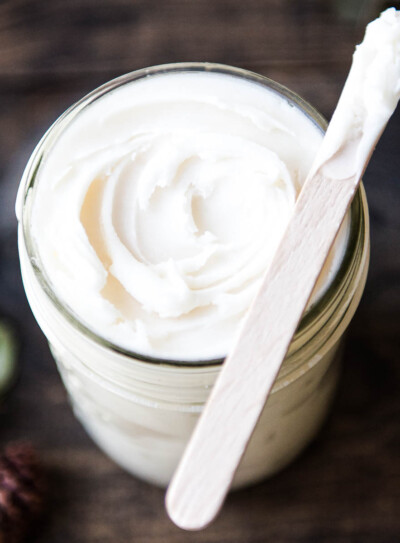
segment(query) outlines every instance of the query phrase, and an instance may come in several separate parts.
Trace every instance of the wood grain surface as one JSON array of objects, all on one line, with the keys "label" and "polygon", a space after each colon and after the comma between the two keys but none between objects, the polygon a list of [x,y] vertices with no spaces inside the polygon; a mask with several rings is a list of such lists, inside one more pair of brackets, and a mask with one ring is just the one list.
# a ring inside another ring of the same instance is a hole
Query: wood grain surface
[{"label": "wood grain surface", "polygon": [[348,334],[342,379],[331,417],[314,443],[294,464],[270,481],[230,495],[218,520],[203,532],[187,534],[172,525],[164,511],[164,492],[134,479],[118,468],[95,447],[74,418],[44,338],[27,306],[20,278],[16,242],[16,225],[13,209],[15,193],[26,160],[41,134],[68,105],[96,86],[117,75],[144,66],[176,61],[195,60],[216,61],[253,69],[293,88],[327,116],[331,114],[350,64],[353,45],[361,39],[364,23],[388,2],[345,0],[112,0],[3,0],[0,6],[0,318],[8,320],[15,328],[20,343],[20,377],[16,386],[0,404],[0,446],[14,439],[31,439],[37,445],[50,481],[50,497],[46,515],[37,534],[29,537],[31,543],[112,543],[117,542],[170,543],[306,543],[395,543],[400,540],[400,391],[400,112],[396,113],[377,149],[364,178],[371,211],[372,259],[365,295]]}]

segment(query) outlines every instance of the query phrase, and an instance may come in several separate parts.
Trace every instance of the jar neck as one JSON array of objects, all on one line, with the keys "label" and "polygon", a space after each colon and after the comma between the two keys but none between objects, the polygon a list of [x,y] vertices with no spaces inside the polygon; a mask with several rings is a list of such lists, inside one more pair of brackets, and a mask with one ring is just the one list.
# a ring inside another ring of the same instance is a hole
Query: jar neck
[{"label": "jar neck", "polygon": [[[323,131],[326,127],[325,121],[312,107],[286,88],[264,77],[242,70],[225,66],[210,64],[185,63],[142,70],[122,77],[110,82],[93,92],[67,111],[49,130],[37,147],[25,171],[18,205],[23,225],[23,234],[32,270],[38,281],[39,286],[58,312],[77,332],[89,341],[96,343],[103,349],[113,353],[114,358],[120,358],[123,364],[129,364],[129,360],[138,360],[158,368],[160,363],[174,371],[178,368],[186,366],[192,371],[194,367],[217,368],[223,360],[204,360],[194,364],[167,360],[158,360],[125,351],[95,334],[70,311],[54,292],[41,265],[35,245],[29,234],[30,208],[34,194],[36,176],[42,162],[51,150],[52,143],[82,109],[108,92],[128,82],[160,72],[184,70],[205,70],[234,75],[259,83],[278,93],[304,112]],[[348,306],[357,281],[358,269],[361,265],[362,256],[357,261],[357,254],[362,255],[364,248],[366,205],[360,190],[356,196],[351,208],[351,230],[349,242],[344,260],[331,286],[318,302],[306,313],[294,338],[284,366],[286,374],[303,362],[306,352],[316,352],[327,340],[325,330],[337,327],[343,314],[342,307]],[[355,243],[351,244],[354,237]]]}]

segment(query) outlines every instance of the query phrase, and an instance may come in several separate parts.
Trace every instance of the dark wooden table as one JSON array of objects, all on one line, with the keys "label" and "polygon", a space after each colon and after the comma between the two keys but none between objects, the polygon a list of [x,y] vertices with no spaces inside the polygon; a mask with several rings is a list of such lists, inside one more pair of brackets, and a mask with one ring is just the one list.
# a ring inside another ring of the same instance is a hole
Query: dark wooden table
[{"label": "dark wooden table", "polygon": [[400,540],[400,236],[400,111],[394,116],[364,177],[370,205],[372,232],[372,260],[365,295],[348,334],[343,375],[331,418],[313,444],[291,467],[264,484],[230,495],[219,519],[202,533],[186,533],[173,526],[164,513],[162,491],[132,478],[113,464],[94,446],[74,418],[45,341],[30,312],[20,280],[13,209],[15,193],[26,160],[42,132],[71,103],[96,86],[117,75],[144,66],[174,61],[207,60],[241,66],[263,73],[296,90],[329,117],[346,76],[354,44],[361,39],[364,23],[389,3],[373,1],[251,0],[48,0],[1,1],[0,6],[0,317],[11,321],[20,342],[20,380],[0,406],[0,444],[23,437],[35,441],[50,479],[50,498],[44,523],[38,535],[28,540],[42,543],[137,542],[151,543],[328,542],[394,543]]}]

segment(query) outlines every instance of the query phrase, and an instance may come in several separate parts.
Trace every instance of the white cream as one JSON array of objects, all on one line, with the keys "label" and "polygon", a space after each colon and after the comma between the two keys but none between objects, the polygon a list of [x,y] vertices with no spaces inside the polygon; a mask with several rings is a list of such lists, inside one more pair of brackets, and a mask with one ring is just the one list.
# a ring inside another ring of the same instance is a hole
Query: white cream
[{"label": "white cream", "polygon": [[[329,133],[320,149],[319,156],[323,157],[324,161],[330,158],[329,175],[339,178],[344,178],[361,173],[366,162],[372,145],[379,137],[395,109],[400,97],[400,12],[390,7],[367,26],[363,42],[356,47],[351,68],[337,107],[337,113],[331,121]],[[340,149],[343,158],[336,161],[336,155]],[[343,141],[346,141],[347,153],[343,153]]]},{"label": "white cream", "polygon": [[[52,146],[39,170],[33,207],[31,229],[45,271],[57,295],[96,333],[123,347],[156,357],[192,360],[220,357],[228,352],[235,333],[260,284],[291,214],[297,196],[321,141],[320,129],[296,107],[261,85],[229,75],[196,72],[162,74],[125,84],[83,109]],[[314,301],[324,292],[338,268],[344,252],[348,226],[346,222],[313,296]]]}]

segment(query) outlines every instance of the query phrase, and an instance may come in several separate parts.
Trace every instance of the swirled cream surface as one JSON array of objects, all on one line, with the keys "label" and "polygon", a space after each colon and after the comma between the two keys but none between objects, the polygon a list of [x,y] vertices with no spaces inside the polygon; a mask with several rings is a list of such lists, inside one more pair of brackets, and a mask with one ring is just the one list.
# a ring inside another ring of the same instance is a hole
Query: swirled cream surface
[{"label": "swirled cream surface", "polygon": [[[66,127],[48,151],[38,171],[31,217],[31,231],[45,273],[58,297],[95,333],[123,347],[146,355],[184,360],[197,360],[223,356],[228,352],[243,317],[258,289],[292,212],[299,191],[321,141],[321,130],[301,111],[279,95],[261,85],[235,76],[201,71],[158,74],[125,84],[84,107]],[[314,302],[328,286],[343,257],[348,227],[347,221],[330,255],[313,296]]]}]

